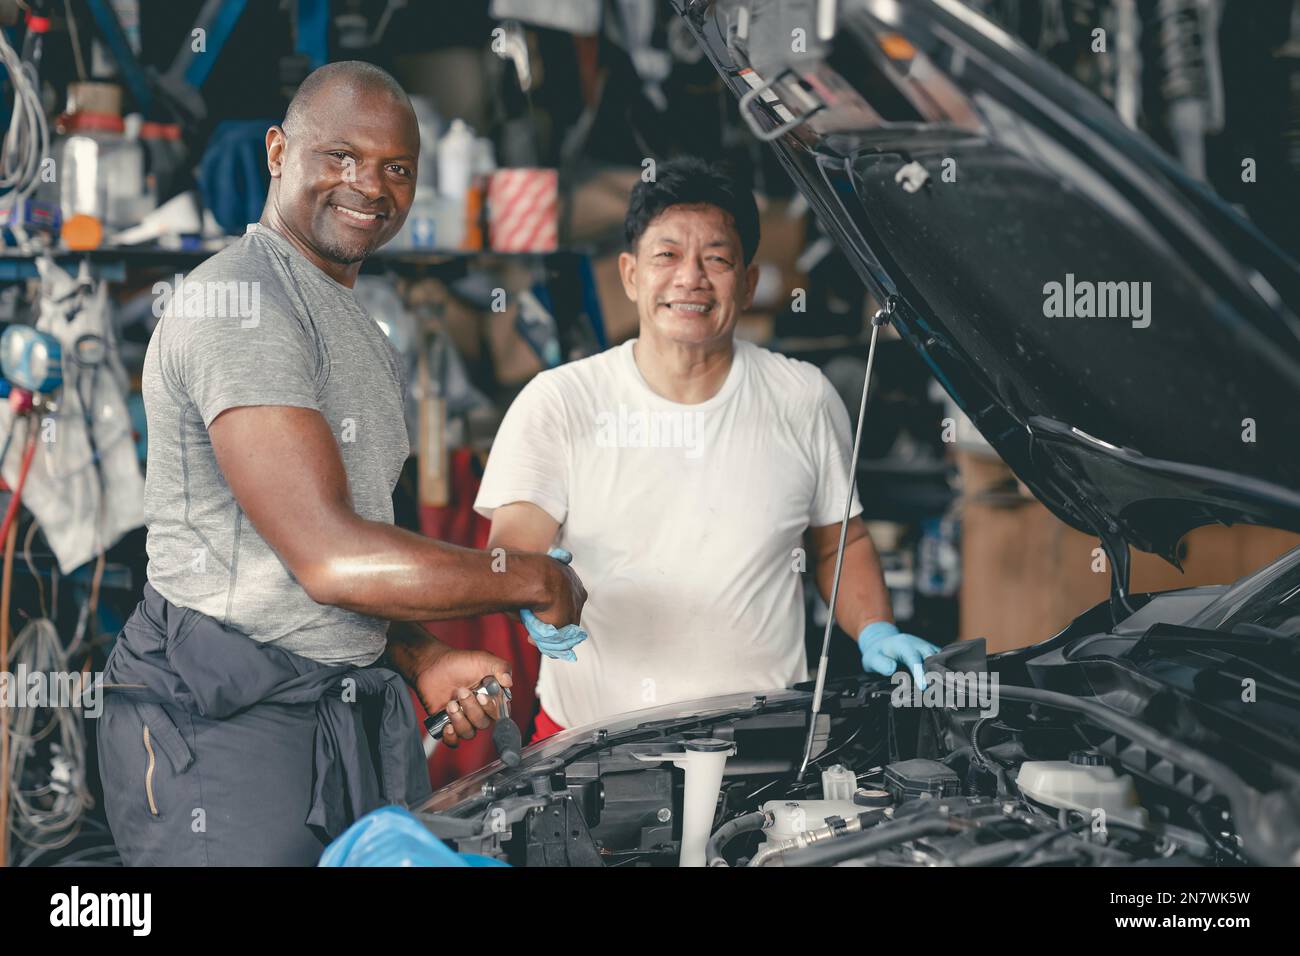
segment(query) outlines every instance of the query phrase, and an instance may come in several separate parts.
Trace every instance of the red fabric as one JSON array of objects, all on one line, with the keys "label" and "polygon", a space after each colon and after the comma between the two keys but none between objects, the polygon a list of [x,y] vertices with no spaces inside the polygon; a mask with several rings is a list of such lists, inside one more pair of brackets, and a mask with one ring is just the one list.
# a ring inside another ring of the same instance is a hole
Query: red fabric
[{"label": "red fabric", "polygon": [[[486,650],[510,662],[512,671],[512,715],[527,740],[528,725],[536,703],[535,691],[540,665],[540,652],[528,641],[526,628],[502,613],[468,619],[425,623],[425,627],[445,643],[455,648]],[[474,471],[472,451],[457,448],[451,454],[451,503],[444,507],[420,507],[420,525],[423,534],[457,545],[482,548],[486,545],[491,522],[472,511],[480,481]],[[497,757],[489,733],[480,733],[472,740],[463,742],[455,749],[439,745],[428,762],[431,785],[436,789],[491,762]],[[415,703],[421,734],[426,713],[417,698]]]},{"label": "red fabric", "polygon": [[566,729],[553,720],[543,708],[539,708],[538,712],[535,718],[535,731],[529,743],[537,742]]}]

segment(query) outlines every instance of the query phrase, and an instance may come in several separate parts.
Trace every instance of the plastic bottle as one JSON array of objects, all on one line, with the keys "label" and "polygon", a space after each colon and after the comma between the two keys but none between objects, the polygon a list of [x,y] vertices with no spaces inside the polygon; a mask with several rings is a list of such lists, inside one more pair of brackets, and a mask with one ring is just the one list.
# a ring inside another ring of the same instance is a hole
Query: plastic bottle
[{"label": "plastic bottle", "polygon": [[146,189],[144,150],[138,139],[124,135],[125,125],[121,117],[103,113],[82,112],[66,116],[63,121],[64,138],[56,146],[64,243],[70,248],[84,249],[97,247],[105,228],[114,231],[136,224],[153,207],[153,198]]},{"label": "plastic bottle", "polygon": [[438,177],[439,192],[446,197],[462,200],[466,197],[474,170],[476,156],[479,150],[473,132],[462,119],[454,119],[445,135],[440,139],[437,149]]}]

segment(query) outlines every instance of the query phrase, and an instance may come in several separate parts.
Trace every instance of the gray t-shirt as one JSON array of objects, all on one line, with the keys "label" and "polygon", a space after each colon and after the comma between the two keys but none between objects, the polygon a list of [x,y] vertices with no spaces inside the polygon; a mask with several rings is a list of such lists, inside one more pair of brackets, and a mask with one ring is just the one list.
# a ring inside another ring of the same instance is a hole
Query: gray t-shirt
[{"label": "gray t-shirt", "polygon": [[[238,406],[281,405],[316,409],[325,417],[337,439],[356,513],[367,520],[393,523],[392,493],[410,449],[403,414],[403,365],[387,337],[356,301],[351,290],[326,276],[281,236],[267,227],[250,226],[247,235],[206,261],[169,290],[154,286],[162,315],[149,344],[141,381],[148,422],[148,453],[144,508],[147,527],[148,577],[155,589],[172,603],[201,611],[248,635],[322,663],[368,664],[380,656],[386,641],[387,621],[314,602],[252,525],[235,500],[217,464],[207,428],[222,411]],[[275,457],[274,446],[259,452]]]}]

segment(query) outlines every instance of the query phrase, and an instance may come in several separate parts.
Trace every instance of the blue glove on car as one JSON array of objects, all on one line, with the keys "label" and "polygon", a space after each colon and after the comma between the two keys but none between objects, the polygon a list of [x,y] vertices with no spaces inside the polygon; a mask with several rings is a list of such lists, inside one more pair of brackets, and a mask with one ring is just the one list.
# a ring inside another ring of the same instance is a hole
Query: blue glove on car
[{"label": "blue glove on car", "polygon": [[925,689],[924,659],[938,652],[938,647],[914,635],[903,633],[891,622],[875,621],[865,627],[858,636],[857,640],[862,656],[863,669],[890,677],[900,665],[907,668],[920,688]]},{"label": "blue glove on car", "polygon": [[[529,634],[530,639],[546,657],[559,660],[576,661],[576,655],[572,648],[588,638],[587,632],[576,624],[569,624],[559,628],[540,620],[531,610],[523,609],[520,613],[520,617]],[[552,548],[548,550],[548,556],[567,565],[572,562],[572,554],[564,549]]]}]

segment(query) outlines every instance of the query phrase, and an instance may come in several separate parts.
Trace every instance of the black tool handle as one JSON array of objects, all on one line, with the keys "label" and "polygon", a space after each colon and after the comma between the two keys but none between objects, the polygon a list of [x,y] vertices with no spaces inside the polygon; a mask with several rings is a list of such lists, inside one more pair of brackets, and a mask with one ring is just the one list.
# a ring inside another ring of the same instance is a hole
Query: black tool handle
[{"label": "black tool handle", "polygon": [[495,722],[492,733],[493,743],[503,763],[511,767],[517,766],[521,762],[520,752],[522,745],[521,733],[519,728],[510,717],[502,717]]}]

